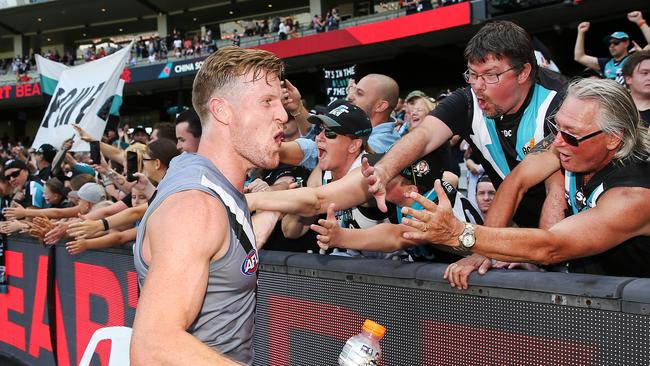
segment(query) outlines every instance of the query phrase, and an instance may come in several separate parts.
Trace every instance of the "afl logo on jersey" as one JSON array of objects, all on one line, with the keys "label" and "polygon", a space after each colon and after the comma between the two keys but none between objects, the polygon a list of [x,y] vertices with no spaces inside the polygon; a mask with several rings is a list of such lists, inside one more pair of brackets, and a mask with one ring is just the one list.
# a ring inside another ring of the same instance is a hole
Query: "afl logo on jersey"
[{"label": "afl logo on jersey", "polygon": [[244,275],[252,275],[257,273],[259,259],[257,250],[252,249],[248,254],[242,264],[241,270]]}]

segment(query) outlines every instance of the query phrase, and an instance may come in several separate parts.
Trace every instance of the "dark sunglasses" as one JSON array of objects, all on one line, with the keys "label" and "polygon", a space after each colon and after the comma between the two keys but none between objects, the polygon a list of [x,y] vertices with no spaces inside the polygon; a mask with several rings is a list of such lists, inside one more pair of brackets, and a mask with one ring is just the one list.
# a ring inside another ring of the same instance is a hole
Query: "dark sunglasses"
[{"label": "dark sunglasses", "polygon": [[567,132],[560,130],[558,126],[553,122],[551,120],[547,120],[548,125],[550,126],[553,134],[556,135],[559,133],[561,134],[563,140],[568,144],[575,147],[578,147],[580,142],[584,141],[591,138],[603,133],[602,129],[580,137],[575,136]]},{"label": "dark sunglasses", "polygon": [[622,41],[610,41],[609,44],[612,45],[616,45],[616,46],[620,44]]},{"label": "dark sunglasses", "polygon": [[22,170],[18,170],[14,172],[9,174],[5,174],[5,178],[8,179],[13,178],[17,178],[20,174]]},{"label": "dark sunglasses", "polygon": [[329,139],[336,139],[339,135],[330,129],[326,128],[323,124],[324,123],[318,123],[315,127],[315,132],[317,135],[321,132],[323,132],[326,138]]}]

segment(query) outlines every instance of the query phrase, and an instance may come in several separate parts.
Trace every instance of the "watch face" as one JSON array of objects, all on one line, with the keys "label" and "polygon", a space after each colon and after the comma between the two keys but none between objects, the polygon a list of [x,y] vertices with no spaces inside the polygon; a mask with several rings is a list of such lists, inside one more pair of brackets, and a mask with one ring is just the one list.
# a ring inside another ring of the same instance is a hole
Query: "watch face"
[{"label": "watch face", "polygon": [[467,247],[471,247],[473,246],[475,242],[475,238],[474,236],[470,234],[467,234],[463,236],[462,241],[463,246]]}]

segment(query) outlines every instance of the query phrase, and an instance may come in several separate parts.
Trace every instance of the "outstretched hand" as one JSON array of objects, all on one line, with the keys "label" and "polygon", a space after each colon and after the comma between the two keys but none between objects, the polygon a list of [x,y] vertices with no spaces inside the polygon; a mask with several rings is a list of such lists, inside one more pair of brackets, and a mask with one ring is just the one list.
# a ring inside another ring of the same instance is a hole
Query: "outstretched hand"
[{"label": "outstretched hand", "polygon": [[72,126],[76,133],[83,141],[90,142],[98,140],[93,137],[78,124],[73,124]]},{"label": "outstretched hand", "polygon": [[335,204],[332,203],[328,206],[326,219],[319,219],[317,224],[311,224],[310,229],[318,233],[317,237],[317,243],[321,249],[325,250],[339,246],[342,233],[342,230],[337,221],[335,214]]},{"label": "outstretched hand", "polygon": [[373,195],[376,201],[378,208],[383,212],[387,212],[385,183],[386,179],[385,175],[382,169],[378,166],[374,167],[369,164],[368,160],[364,157],[362,160],[361,171],[367,182],[369,193]]},{"label": "outstretched hand", "polygon": [[404,238],[412,240],[421,240],[454,247],[458,246],[458,237],[464,228],[464,224],[454,216],[451,203],[448,198],[443,188],[440,180],[435,181],[435,190],[438,196],[439,204],[437,205],[423,196],[415,192],[411,192],[409,195],[425,209],[419,211],[409,207],[402,208],[402,214],[412,218],[404,218],[401,223],[418,230],[403,233]]}]

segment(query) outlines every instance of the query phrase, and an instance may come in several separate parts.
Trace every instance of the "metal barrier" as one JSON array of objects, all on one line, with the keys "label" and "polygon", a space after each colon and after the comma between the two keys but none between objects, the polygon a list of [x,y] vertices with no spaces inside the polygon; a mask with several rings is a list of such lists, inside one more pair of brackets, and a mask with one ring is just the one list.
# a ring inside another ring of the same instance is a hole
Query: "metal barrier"
[{"label": "metal barrier", "polygon": [[[255,341],[255,365],[333,365],[346,339],[359,332],[364,319],[370,318],[386,326],[388,331],[382,343],[384,352],[383,365],[650,365],[650,279],[500,270],[470,277],[471,288],[466,291],[452,289],[442,277],[444,264],[414,263],[263,251],[260,264]],[[107,365],[111,358],[109,341],[90,344],[94,333],[102,329],[131,325],[137,301],[137,282],[130,251],[121,249],[88,252],[71,257],[62,246],[46,248],[28,238],[11,236],[6,253],[10,292],[0,296],[0,353],[17,358],[27,364],[54,365],[53,342],[59,365],[79,364],[85,352],[94,352],[91,364]]]}]

